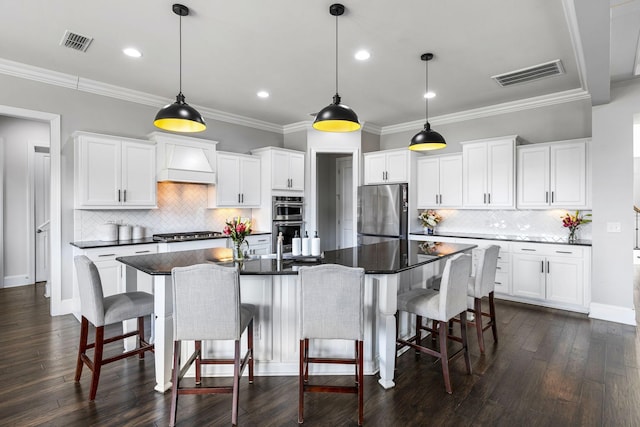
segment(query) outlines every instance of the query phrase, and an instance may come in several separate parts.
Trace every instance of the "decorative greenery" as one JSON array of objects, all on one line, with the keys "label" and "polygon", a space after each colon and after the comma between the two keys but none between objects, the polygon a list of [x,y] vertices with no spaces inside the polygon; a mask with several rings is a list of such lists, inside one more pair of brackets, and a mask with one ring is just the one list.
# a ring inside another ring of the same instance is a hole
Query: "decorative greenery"
[{"label": "decorative greenery", "polygon": [[434,210],[426,210],[419,214],[418,218],[421,222],[423,227],[427,227],[433,229],[438,223],[442,221],[442,217]]}]

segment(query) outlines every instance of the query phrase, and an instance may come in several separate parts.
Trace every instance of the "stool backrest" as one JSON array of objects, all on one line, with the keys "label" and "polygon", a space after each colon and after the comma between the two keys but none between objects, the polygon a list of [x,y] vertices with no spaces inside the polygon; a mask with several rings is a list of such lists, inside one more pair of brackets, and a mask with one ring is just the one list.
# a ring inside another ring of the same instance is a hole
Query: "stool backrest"
[{"label": "stool backrest", "polygon": [[241,305],[239,275],[237,268],[220,266],[215,264],[199,264],[186,267],[177,267],[172,269],[173,309],[174,340],[239,340],[242,332],[241,327]]},{"label": "stool backrest", "polygon": [[298,310],[299,332],[299,338],[340,339],[363,340],[364,334],[364,268],[353,268],[332,264],[316,266],[300,268],[299,273],[298,301],[300,305]]},{"label": "stool backrest", "polygon": [[84,317],[96,327],[104,326],[104,311],[103,298],[104,300],[102,285],[98,270],[94,263],[86,255],[74,256],[74,261],[76,269],[80,297],[81,311],[81,315]]},{"label": "stool backrest", "polygon": [[471,255],[465,254],[458,254],[448,259],[444,267],[439,293],[440,291],[439,310],[442,318],[436,320],[448,320],[467,309],[467,293],[471,270],[472,259]]},{"label": "stool backrest", "polygon": [[469,296],[480,298],[487,296],[494,290],[495,284],[495,279],[497,267],[497,263],[500,247],[496,245],[492,245],[482,248],[476,248],[472,250],[474,263],[473,294]]}]

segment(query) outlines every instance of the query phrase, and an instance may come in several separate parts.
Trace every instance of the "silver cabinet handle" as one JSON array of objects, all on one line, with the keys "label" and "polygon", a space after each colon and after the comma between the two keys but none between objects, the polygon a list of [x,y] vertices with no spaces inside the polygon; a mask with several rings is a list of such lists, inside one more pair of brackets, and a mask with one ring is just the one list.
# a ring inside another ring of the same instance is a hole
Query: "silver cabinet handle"
[{"label": "silver cabinet handle", "polygon": [[123,192],[124,197],[123,198],[123,202],[126,202],[127,200],[126,193],[127,195],[127,191],[126,188]]},{"label": "silver cabinet handle", "polygon": [[145,253],[149,253],[152,251],[148,250],[143,250],[145,251],[137,251],[134,253],[140,254]]},{"label": "silver cabinet handle", "polygon": [[485,192],[483,195],[483,203],[486,204],[486,198],[487,194]]},{"label": "silver cabinet handle", "polygon": [[442,204],[442,196],[440,193],[439,198],[439,203]]},{"label": "silver cabinet handle", "polygon": [[438,204],[438,194],[435,194],[435,203]]},{"label": "silver cabinet handle", "polygon": [[547,274],[550,274],[550,263],[551,262],[547,261]]},{"label": "silver cabinet handle", "polygon": [[121,191],[122,190],[118,189],[118,202],[121,202]]},{"label": "silver cabinet handle", "polygon": [[488,193],[488,204],[491,204],[491,195],[492,194]]},{"label": "silver cabinet handle", "polygon": [[523,251],[537,251],[536,249],[524,248],[520,249]]},{"label": "silver cabinet handle", "polygon": [[541,273],[544,273],[544,261],[541,261]]},{"label": "silver cabinet handle", "polygon": [[103,254],[97,256],[99,257],[109,257],[117,255],[114,253],[110,253],[112,254]]},{"label": "silver cabinet handle", "polygon": [[549,193],[547,190],[545,193],[545,203],[548,203],[549,201]]},{"label": "silver cabinet handle", "polygon": [[551,201],[553,204],[555,196],[554,192],[555,193],[556,192],[552,191],[551,194]]},{"label": "silver cabinet handle", "polygon": [[241,197],[241,202],[244,203],[244,195],[242,192]]},{"label": "silver cabinet handle", "polygon": [[238,203],[240,203],[240,193],[238,193]]},{"label": "silver cabinet handle", "polygon": [[573,252],[569,251],[555,251],[556,253],[567,254],[573,254]]}]

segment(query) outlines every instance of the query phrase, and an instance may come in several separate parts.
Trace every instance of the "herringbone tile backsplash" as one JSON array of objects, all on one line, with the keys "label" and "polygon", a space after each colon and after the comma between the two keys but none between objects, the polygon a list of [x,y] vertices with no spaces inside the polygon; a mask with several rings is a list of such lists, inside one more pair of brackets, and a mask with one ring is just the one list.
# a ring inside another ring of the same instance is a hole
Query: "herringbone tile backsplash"
[{"label": "herringbone tile backsplash", "polygon": [[251,209],[207,209],[207,186],[199,184],[190,184],[167,182],[158,183],[158,190],[157,199],[158,209],[130,210],[74,210],[74,225],[74,241],[90,241],[99,239],[98,226],[108,222],[113,222],[134,225],[139,225],[145,227],[145,236],[162,233],[198,231],[221,231],[227,218],[235,216],[251,217]]}]

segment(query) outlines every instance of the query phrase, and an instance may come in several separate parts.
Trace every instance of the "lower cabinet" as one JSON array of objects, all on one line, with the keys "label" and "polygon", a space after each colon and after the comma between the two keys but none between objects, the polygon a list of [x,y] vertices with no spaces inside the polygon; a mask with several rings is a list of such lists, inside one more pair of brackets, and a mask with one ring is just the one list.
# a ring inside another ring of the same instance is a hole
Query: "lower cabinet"
[{"label": "lower cabinet", "polygon": [[[268,254],[272,253],[271,244],[271,234],[265,234],[263,235],[253,235],[247,236],[246,240],[249,246],[248,249],[248,253],[251,255],[261,255]],[[231,239],[229,243],[232,243]]]},{"label": "lower cabinet", "polygon": [[[74,249],[74,255],[85,255],[95,263],[99,273],[103,289],[103,293],[105,297],[124,292],[124,276],[125,272],[123,264],[116,260],[117,257],[157,253],[157,244],[144,244],[142,245],[114,246],[90,249]],[[152,280],[151,276],[138,272],[138,289],[152,293]],[[74,267],[75,295],[79,298],[77,278]]]}]

